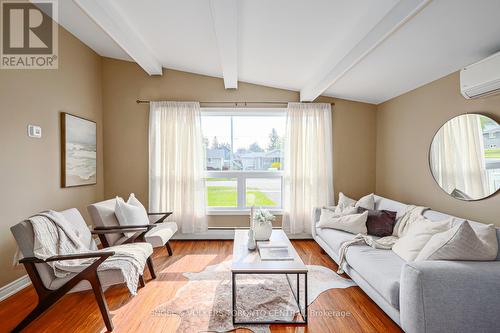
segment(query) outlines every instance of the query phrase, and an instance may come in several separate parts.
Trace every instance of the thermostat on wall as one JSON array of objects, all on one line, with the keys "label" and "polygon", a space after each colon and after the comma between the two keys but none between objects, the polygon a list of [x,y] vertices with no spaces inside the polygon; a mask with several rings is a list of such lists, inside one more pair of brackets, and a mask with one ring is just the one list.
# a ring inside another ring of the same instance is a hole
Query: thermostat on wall
[{"label": "thermostat on wall", "polygon": [[41,127],[36,125],[30,125],[32,124],[28,125],[28,136],[34,138],[41,138],[42,136],[42,131]]}]

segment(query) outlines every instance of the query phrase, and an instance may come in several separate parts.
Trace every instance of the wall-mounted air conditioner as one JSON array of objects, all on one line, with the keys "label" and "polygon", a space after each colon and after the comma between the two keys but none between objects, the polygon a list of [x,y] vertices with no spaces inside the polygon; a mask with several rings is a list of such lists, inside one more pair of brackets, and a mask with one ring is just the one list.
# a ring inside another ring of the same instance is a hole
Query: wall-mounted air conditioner
[{"label": "wall-mounted air conditioner", "polygon": [[468,99],[477,98],[490,95],[497,93],[500,93],[500,52],[499,52],[487,58],[464,68],[460,72],[460,78],[461,94]]}]

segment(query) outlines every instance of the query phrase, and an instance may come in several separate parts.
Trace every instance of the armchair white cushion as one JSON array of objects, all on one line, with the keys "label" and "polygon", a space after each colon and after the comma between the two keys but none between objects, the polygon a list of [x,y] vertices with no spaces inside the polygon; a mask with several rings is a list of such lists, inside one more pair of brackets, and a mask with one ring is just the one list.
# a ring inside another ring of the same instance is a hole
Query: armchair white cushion
[{"label": "armchair white cushion", "polygon": [[[105,227],[118,226],[122,225],[115,213],[116,199],[111,199],[89,205],[87,208],[95,226],[98,227]],[[168,242],[177,231],[179,226],[174,222],[162,222],[160,223],[155,223],[155,227],[148,231],[145,235],[145,241],[149,243],[154,247],[161,247],[167,245],[168,249]],[[120,244],[127,239],[126,235],[122,234],[118,238],[113,234],[110,238],[107,234],[106,237],[110,245]]]},{"label": "armchair white cushion", "polygon": [[177,224],[174,222],[163,222],[158,224],[157,222],[156,227],[147,232],[144,239],[154,247],[161,247],[165,245],[178,230]]}]

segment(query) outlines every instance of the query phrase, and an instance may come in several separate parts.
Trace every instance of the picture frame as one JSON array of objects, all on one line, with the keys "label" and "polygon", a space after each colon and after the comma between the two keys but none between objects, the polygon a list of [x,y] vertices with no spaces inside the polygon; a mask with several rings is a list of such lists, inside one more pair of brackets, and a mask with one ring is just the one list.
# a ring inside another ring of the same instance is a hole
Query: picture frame
[{"label": "picture frame", "polygon": [[97,184],[97,125],[94,121],[61,111],[60,117],[61,139],[61,187],[64,188],[93,185]]}]

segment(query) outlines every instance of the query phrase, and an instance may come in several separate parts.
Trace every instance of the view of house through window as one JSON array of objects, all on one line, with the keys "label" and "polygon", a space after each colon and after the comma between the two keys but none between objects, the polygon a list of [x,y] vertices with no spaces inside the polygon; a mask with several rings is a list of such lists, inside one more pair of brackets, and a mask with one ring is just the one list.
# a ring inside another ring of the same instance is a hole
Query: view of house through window
[{"label": "view of house through window", "polygon": [[489,188],[490,192],[494,193],[496,190],[500,188],[500,125],[487,117],[481,117],[480,119],[483,139],[484,152],[486,172],[488,180]]},{"label": "view of house through window", "polygon": [[282,205],[282,194],[283,144],[285,128],[285,115],[283,110],[227,109],[222,110],[206,109],[202,114],[202,127],[206,156],[205,162],[208,206],[211,210],[241,210],[253,206],[280,209]]}]

